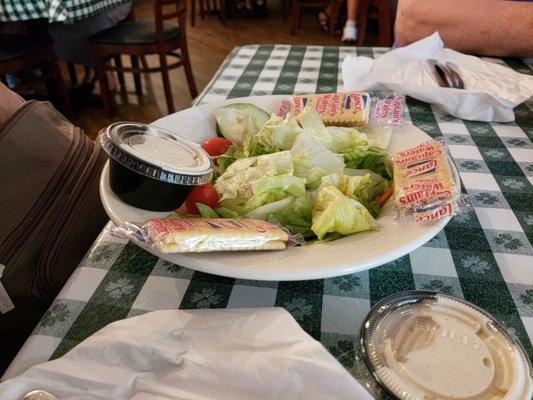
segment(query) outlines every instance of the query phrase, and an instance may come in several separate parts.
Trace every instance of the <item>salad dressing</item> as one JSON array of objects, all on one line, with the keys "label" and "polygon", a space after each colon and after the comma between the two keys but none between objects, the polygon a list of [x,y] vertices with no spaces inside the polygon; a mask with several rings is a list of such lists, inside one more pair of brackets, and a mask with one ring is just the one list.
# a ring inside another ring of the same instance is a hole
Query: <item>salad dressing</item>
[{"label": "salad dressing", "polygon": [[378,304],[368,317],[362,333],[366,361],[378,382],[398,399],[445,400],[458,399],[481,400],[486,399],[529,400],[532,394],[531,367],[523,349],[517,341],[508,334],[502,326],[489,315],[475,306],[462,300],[431,292],[407,292],[392,296]]}]

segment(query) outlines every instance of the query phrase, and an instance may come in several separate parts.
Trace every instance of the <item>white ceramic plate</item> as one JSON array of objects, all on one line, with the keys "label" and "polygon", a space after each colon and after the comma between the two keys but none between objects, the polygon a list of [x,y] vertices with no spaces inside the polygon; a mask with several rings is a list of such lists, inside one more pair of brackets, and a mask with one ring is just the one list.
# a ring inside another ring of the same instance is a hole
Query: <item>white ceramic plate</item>
[{"label": "white ceramic plate", "polygon": [[[430,225],[418,225],[414,223],[393,224],[390,200],[383,208],[378,221],[381,227],[379,231],[362,232],[335,241],[300,247],[294,247],[281,251],[233,252],[175,254],[162,254],[145,246],[146,250],[170,262],[196,270],[219,275],[244,279],[267,280],[300,280],[332,277],[360,271],[384,264],[408,253],[421,246],[437,234],[448,223],[449,217]],[[268,111],[275,110],[281,99],[287,96],[258,96],[212,103],[192,108],[176,113],[155,121],[153,125],[175,132],[195,142],[201,142],[215,134],[215,122],[213,111],[220,107],[233,102],[250,102]],[[168,213],[151,212],[132,207],[122,202],[110,189],[107,164],[101,176],[100,187],[101,198],[106,211],[113,222],[119,224],[125,221],[136,222],[146,221],[151,218],[162,217]],[[390,149],[391,154],[430,139],[424,132],[411,125],[406,131],[393,136]]]}]

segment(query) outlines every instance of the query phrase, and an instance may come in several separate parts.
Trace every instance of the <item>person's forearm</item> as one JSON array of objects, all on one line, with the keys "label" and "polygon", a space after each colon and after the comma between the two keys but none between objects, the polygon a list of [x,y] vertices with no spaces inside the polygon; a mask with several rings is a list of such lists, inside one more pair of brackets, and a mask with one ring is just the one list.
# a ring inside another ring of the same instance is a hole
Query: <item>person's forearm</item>
[{"label": "person's forearm", "polygon": [[499,56],[510,55],[529,56],[533,55],[533,3],[515,1],[493,0],[399,0],[396,21],[396,39],[399,45],[406,45],[439,31],[445,46],[459,51],[474,54]]}]

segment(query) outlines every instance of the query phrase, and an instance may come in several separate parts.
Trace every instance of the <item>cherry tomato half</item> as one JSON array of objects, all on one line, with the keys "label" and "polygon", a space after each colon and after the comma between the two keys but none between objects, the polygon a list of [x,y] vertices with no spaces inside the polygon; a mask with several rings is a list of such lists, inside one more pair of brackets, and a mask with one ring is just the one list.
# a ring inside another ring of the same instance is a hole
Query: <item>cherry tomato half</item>
[{"label": "cherry tomato half", "polygon": [[225,138],[221,137],[212,137],[202,143],[202,148],[211,156],[218,156],[226,152],[228,148],[232,145],[232,142]]},{"label": "cherry tomato half", "polygon": [[215,187],[210,183],[206,184],[197,186],[190,194],[185,201],[185,206],[188,214],[194,214],[198,216],[199,212],[196,206],[196,203],[201,203],[206,205],[214,209],[218,206],[218,197]]}]

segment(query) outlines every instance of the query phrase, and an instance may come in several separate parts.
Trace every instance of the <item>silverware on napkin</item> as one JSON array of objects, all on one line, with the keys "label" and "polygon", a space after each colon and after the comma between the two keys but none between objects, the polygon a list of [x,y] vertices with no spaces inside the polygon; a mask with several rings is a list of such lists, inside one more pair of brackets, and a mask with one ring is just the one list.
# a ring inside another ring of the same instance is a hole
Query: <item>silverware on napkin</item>
[{"label": "silverware on napkin", "polygon": [[459,73],[458,68],[456,64],[450,62],[446,62],[446,64],[441,63],[434,59],[428,59],[427,62],[433,75],[437,82],[440,87],[446,87],[460,89],[464,89],[464,82]]},{"label": "silverware on napkin", "polygon": [[446,66],[449,71],[451,74],[455,79],[455,87],[459,89],[463,89],[465,88],[463,79],[461,77],[459,73],[459,69],[457,65],[451,62],[446,62]]}]

